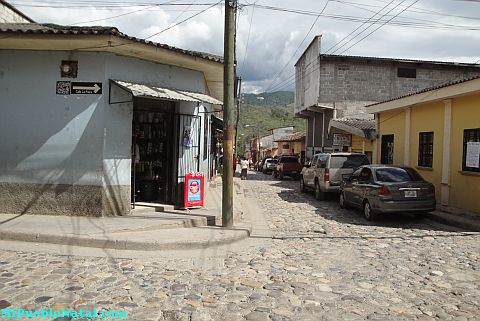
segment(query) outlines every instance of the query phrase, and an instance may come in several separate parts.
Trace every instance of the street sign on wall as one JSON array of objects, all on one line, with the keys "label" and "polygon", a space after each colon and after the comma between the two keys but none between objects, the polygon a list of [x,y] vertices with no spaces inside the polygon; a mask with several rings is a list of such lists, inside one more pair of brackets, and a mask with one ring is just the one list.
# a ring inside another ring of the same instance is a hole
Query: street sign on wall
[{"label": "street sign on wall", "polygon": [[102,82],[79,82],[61,81],[57,81],[56,86],[56,94],[64,95],[77,94],[102,94]]}]

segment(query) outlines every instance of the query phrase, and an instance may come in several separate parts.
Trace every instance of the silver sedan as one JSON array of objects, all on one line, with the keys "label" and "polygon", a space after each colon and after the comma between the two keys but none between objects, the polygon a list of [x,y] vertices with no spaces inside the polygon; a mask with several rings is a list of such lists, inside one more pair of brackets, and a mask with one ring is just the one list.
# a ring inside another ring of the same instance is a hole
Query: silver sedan
[{"label": "silver sedan", "polygon": [[433,184],[424,180],[419,173],[412,168],[401,166],[375,165],[367,165],[359,168],[353,172],[353,174],[343,180],[340,191],[340,207],[343,208],[350,206],[362,209],[366,220],[374,220],[378,213],[388,213],[411,212],[420,217],[426,213],[435,210],[436,203],[435,196],[435,188]]}]

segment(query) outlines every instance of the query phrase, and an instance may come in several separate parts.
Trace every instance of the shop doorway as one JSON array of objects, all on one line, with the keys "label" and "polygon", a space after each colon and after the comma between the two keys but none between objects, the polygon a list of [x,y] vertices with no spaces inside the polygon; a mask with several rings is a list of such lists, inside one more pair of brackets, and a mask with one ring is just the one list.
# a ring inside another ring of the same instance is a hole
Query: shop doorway
[{"label": "shop doorway", "polygon": [[131,178],[132,176],[131,188],[132,206],[134,207],[136,202],[147,202],[167,204],[174,204],[175,187],[176,177],[175,156],[177,152],[174,142],[176,141],[175,132],[174,102],[161,100],[134,98],[132,133],[132,155]]}]

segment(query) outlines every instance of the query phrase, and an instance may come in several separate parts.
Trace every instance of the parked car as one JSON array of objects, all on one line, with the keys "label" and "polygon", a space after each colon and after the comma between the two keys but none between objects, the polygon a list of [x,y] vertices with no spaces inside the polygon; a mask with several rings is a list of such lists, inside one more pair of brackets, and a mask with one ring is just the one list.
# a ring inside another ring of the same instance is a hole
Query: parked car
[{"label": "parked car", "polygon": [[263,167],[262,171],[263,173],[267,173],[271,172],[275,169],[276,165],[278,162],[278,160],[273,158],[266,158],[263,163]]},{"label": "parked car", "polygon": [[283,155],[278,158],[278,162],[272,174],[276,178],[282,179],[286,176],[296,179],[300,176],[303,166],[298,160],[297,156],[291,155]]},{"label": "parked car", "polygon": [[342,179],[342,175],[352,174],[355,169],[363,165],[368,165],[370,163],[366,155],[361,153],[320,153],[314,155],[311,162],[306,165],[303,169],[300,176],[300,188],[302,192],[312,188],[315,192],[315,197],[318,199],[325,199],[325,193],[339,192]]},{"label": "parked car", "polygon": [[435,188],[433,184],[424,180],[420,174],[412,168],[403,166],[373,165],[367,165],[359,168],[349,177],[342,182],[339,201],[342,208],[350,206],[362,209],[364,215],[367,220],[374,220],[378,213],[412,212],[417,216],[422,217],[426,213],[435,210],[436,203],[435,196]]}]

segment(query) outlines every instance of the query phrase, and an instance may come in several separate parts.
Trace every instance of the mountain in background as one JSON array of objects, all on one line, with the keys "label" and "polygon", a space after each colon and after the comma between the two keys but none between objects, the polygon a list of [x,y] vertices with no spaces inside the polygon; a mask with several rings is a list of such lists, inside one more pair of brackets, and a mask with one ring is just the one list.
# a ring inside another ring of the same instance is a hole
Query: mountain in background
[{"label": "mountain in background", "polygon": [[246,144],[253,138],[258,136],[263,137],[269,135],[269,130],[275,128],[294,126],[294,131],[305,131],[306,125],[304,119],[294,117],[294,92],[280,91],[279,92],[255,94],[243,94],[239,112],[239,119],[237,133],[237,147],[240,155],[244,155],[246,149]]},{"label": "mountain in background", "polygon": [[287,106],[294,103],[294,93],[289,91],[280,91],[276,92],[269,93],[251,94],[253,93],[246,94],[242,94],[242,103],[248,105],[277,107],[282,106]]}]

